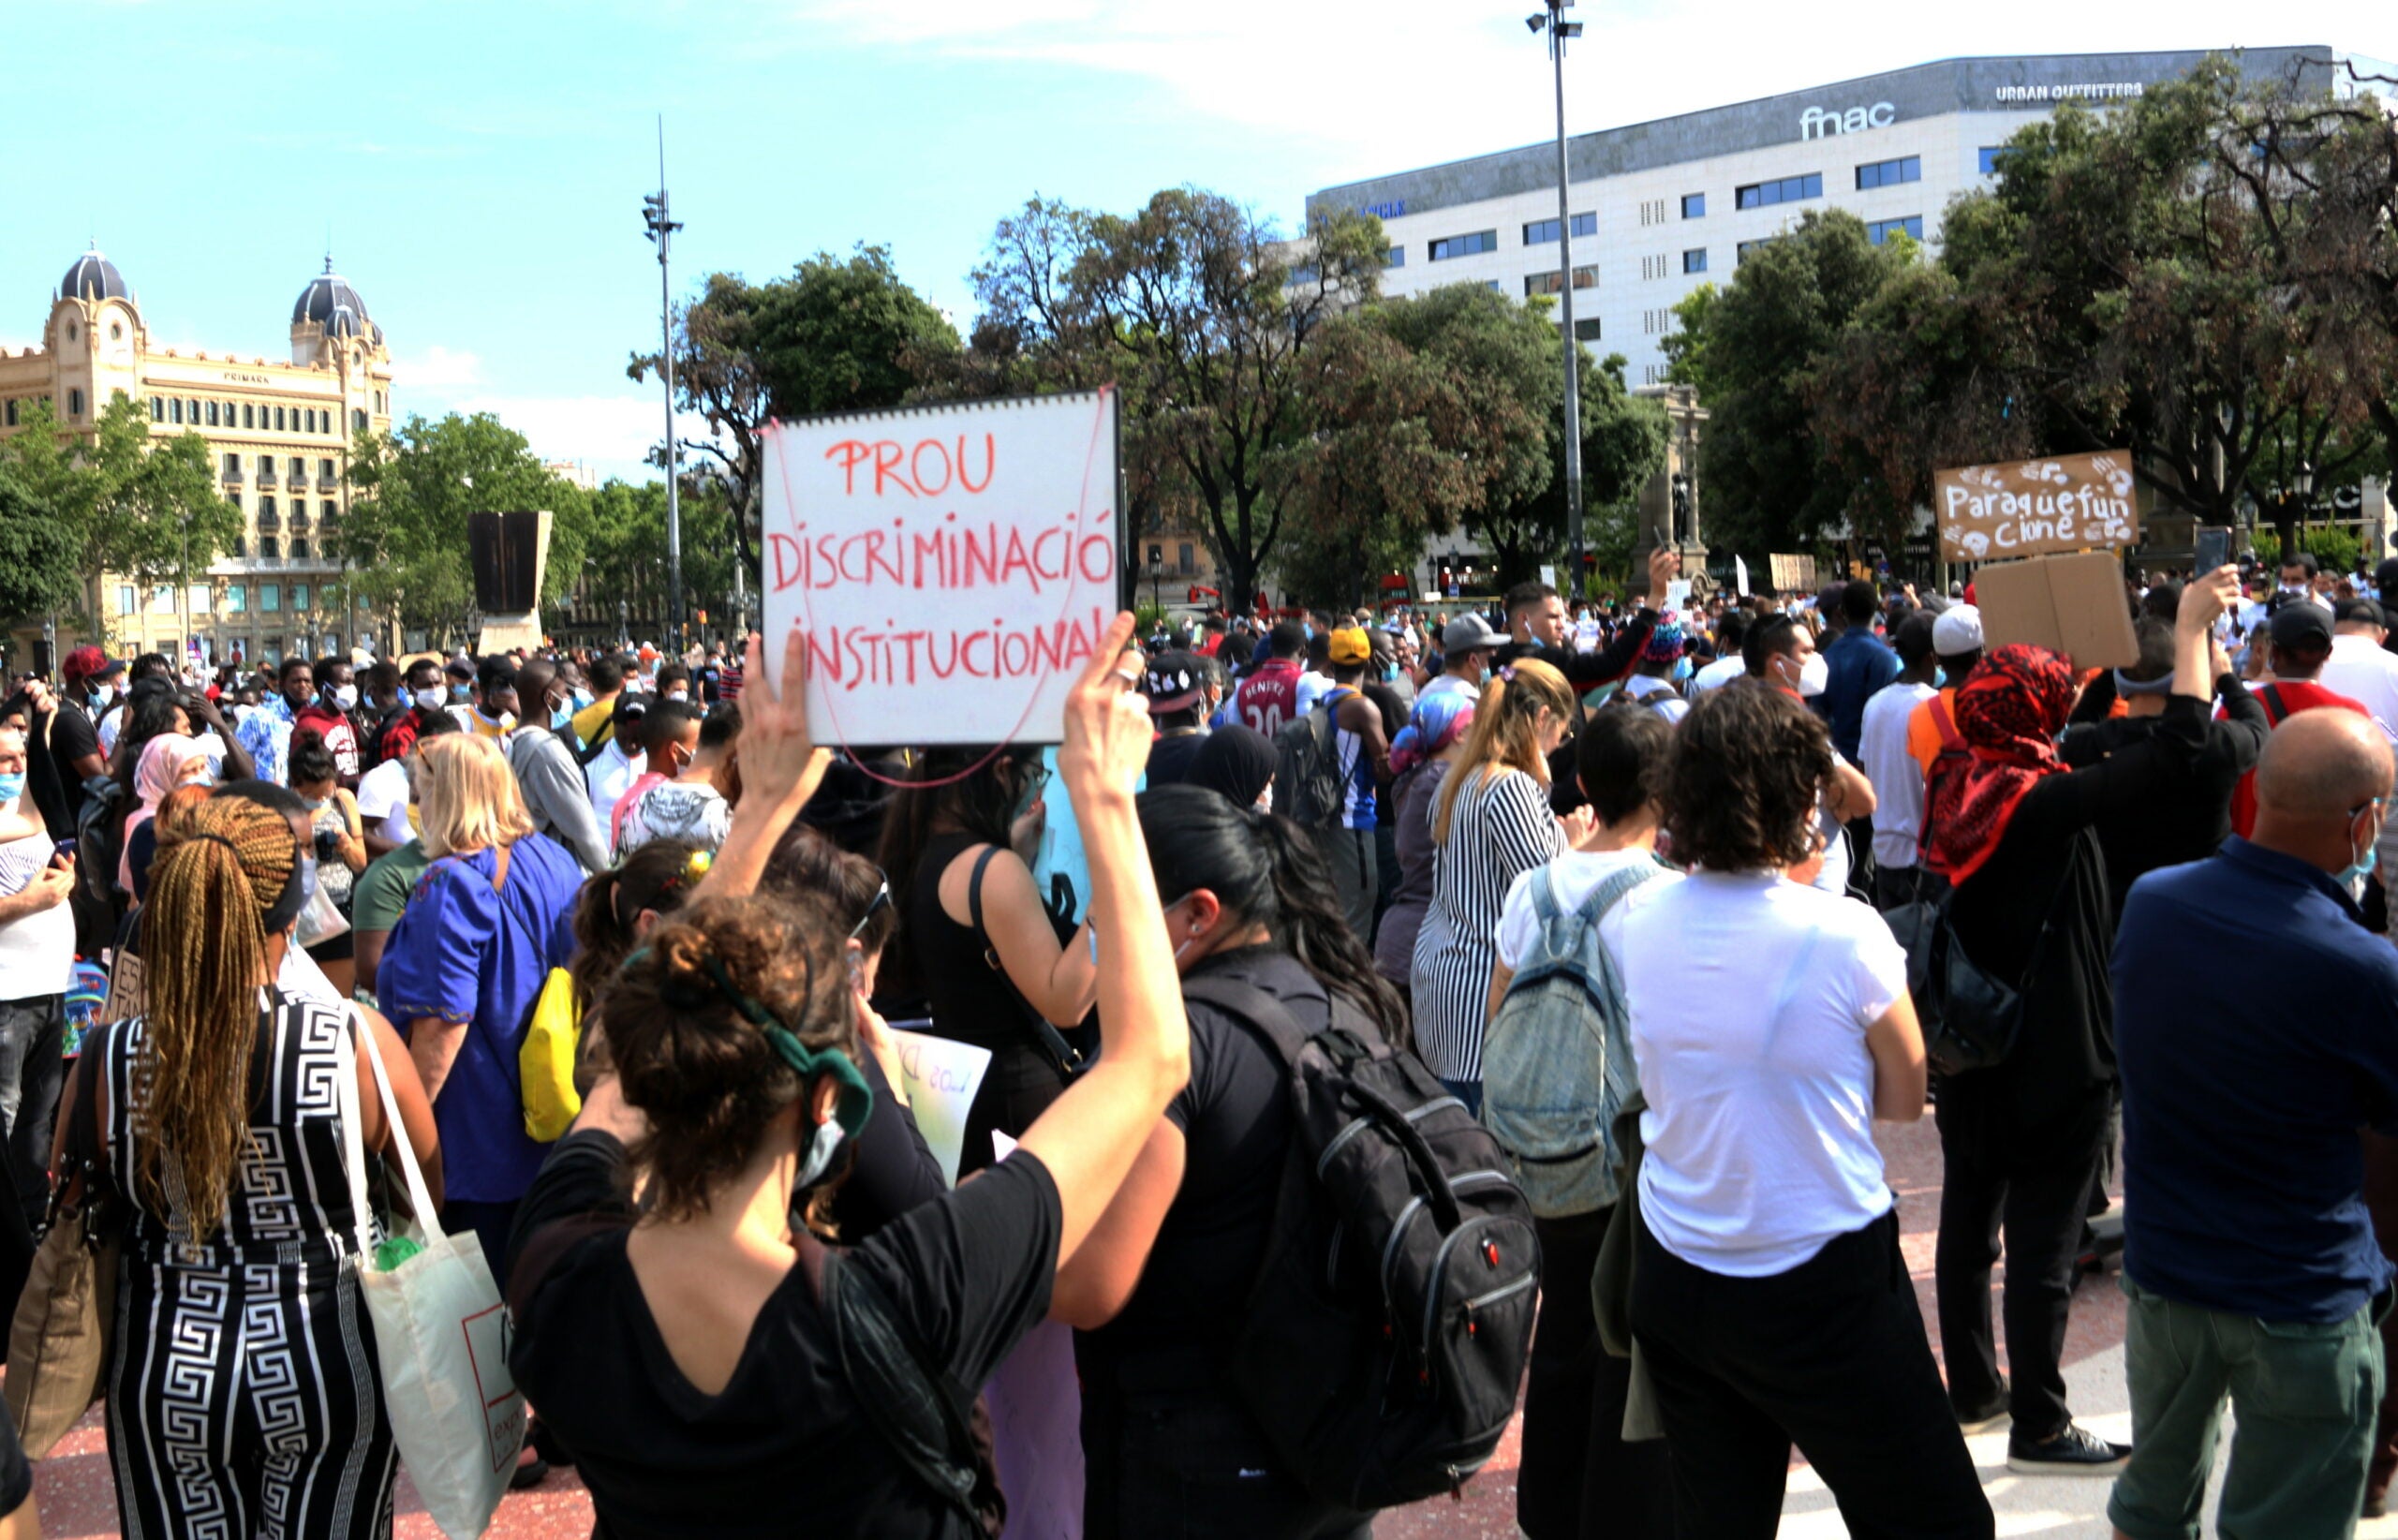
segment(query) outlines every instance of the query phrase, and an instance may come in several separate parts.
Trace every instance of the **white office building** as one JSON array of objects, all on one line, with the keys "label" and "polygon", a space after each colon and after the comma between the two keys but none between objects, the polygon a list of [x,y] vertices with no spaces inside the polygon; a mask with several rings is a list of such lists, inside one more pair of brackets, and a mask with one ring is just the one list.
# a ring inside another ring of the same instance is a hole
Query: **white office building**
[{"label": "white office building", "polygon": [[[1561,264],[1554,141],[1326,188],[1309,198],[1308,214],[1356,207],[1380,216],[1391,242],[1384,292],[1401,296],[1457,282],[1481,282],[1508,295],[1554,294],[1570,268],[1577,334],[1598,354],[1622,353],[1634,387],[1664,378],[1662,341],[1676,326],[1672,307],[1703,281],[1726,282],[1746,250],[1781,233],[1807,210],[1846,209],[1864,221],[1877,242],[1899,230],[1936,244],[1942,211],[1956,194],[1984,185],[1999,145],[2061,102],[2118,103],[2187,73],[2207,55],[2200,52],[1951,59],[1797,92],[1569,138],[1569,259]],[[2354,91],[2350,74],[2398,76],[2391,66],[2323,46],[2244,50],[2233,56],[2244,73],[2341,95]]]}]

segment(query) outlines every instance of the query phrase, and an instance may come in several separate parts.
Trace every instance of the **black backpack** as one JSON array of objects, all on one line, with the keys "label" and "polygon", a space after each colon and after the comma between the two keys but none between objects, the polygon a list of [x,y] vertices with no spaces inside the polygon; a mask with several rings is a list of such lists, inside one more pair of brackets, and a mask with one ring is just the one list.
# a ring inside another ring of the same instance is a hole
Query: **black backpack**
[{"label": "black backpack", "polygon": [[125,789],[106,774],[90,777],[83,782],[84,799],[77,817],[75,862],[77,884],[87,900],[101,907],[114,903],[119,865],[124,851]]},{"label": "black backpack", "polygon": [[1280,728],[1276,737],[1279,763],[1274,779],[1274,811],[1305,828],[1338,828],[1346,808],[1347,783],[1340,759],[1337,733],[1337,698],[1328,696],[1305,715]]},{"label": "black backpack", "polygon": [[1531,1211],[1491,1137],[1412,1053],[1393,1048],[1354,1005],[1334,994],[1327,1028],[1310,1036],[1273,996],[1236,979],[1221,976],[1187,980],[1185,997],[1226,1011],[1270,1044],[1287,1070],[1293,1133],[1263,1263],[1225,1359],[1227,1378],[1289,1472],[1318,1502],[1366,1512],[1459,1489],[1493,1454],[1514,1413],[1534,1320],[1540,1254]]}]

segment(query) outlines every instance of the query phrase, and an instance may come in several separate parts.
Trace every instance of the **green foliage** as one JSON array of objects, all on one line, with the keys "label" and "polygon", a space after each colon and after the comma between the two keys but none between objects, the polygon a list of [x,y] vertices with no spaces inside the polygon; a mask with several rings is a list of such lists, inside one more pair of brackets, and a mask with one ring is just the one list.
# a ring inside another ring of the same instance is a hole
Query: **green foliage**
[{"label": "green foliage", "polygon": [[[608,609],[621,599],[633,617],[660,617],[665,615],[668,563],[665,483],[661,481],[632,483],[612,479],[589,496],[584,570],[589,581],[586,591]],[[734,561],[731,510],[722,481],[687,483],[680,504],[683,568],[687,602],[693,610],[721,611],[730,623]]]},{"label": "green foliage", "polygon": [[[58,425],[46,402],[28,402],[19,432],[0,442],[0,474],[12,481],[31,517],[53,526],[74,555],[80,575],[117,572],[141,585],[185,580],[230,549],[244,528],[239,511],[217,494],[211,451],[199,435],[154,436],[147,413],[138,402],[119,394],[101,410],[88,437]],[[47,569],[38,565],[22,592],[55,595]],[[19,543],[25,559],[38,564],[52,542],[45,538]],[[41,607],[75,608],[81,598],[49,599]]]},{"label": "green foliage", "polygon": [[[2317,526],[2300,529],[2297,548],[2314,554],[2324,570],[2343,573],[2357,571],[2364,557],[2363,542],[2353,533],[2338,527]],[[2269,566],[2279,564],[2282,544],[2279,533],[2259,527],[2253,535],[2252,548],[2259,563]]]},{"label": "green foliage", "polygon": [[0,475],[0,617],[27,621],[52,613],[73,613],[81,601],[81,568],[73,536],[64,522],[52,517],[11,476]]},{"label": "green foliage", "polygon": [[416,416],[389,435],[362,434],[355,442],[349,475],[354,498],[336,542],[356,589],[376,605],[396,607],[404,629],[428,630],[444,644],[466,633],[475,610],[467,521],[472,512],[549,510],[554,515],[542,598],[546,604],[564,599],[582,571],[589,526],[589,495],[545,468],[525,439],[488,412],[431,422]]}]

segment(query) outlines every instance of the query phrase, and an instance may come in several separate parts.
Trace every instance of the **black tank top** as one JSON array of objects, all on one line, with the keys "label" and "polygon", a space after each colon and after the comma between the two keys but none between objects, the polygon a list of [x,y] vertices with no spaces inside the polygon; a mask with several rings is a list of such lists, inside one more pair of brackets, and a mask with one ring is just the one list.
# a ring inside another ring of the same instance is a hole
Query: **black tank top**
[{"label": "black tank top", "polygon": [[987,960],[988,936],[951,918],[940,904],[940,878],[962,852],[984,841],[966,833],[942,833],[927,838],[903,913],[910,938],[909,954],[913,984],[930,1006],[934,1032],[940,1036],[998,1050],[1029,1043],[1028,1007],[1016,996],[1005,976]]}]

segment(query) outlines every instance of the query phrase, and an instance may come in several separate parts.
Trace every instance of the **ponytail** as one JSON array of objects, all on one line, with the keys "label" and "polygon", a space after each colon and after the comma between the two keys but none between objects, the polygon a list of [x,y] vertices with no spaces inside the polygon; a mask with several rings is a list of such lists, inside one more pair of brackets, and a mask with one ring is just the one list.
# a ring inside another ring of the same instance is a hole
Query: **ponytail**
[{"label": "ponytail", "polygon": [[1393,1047],[1407,1048],[1413,1040],[1407,1012],[1396,991],[1375,970],[1373,959],[1335,900],[1331,875],[1312,839],[1287,818],[1252,808],[1244,811],[1270,862],[1273,886],[1281,922],[1277,940],[1333,994],[1345,997],[1379,1028]]}]

